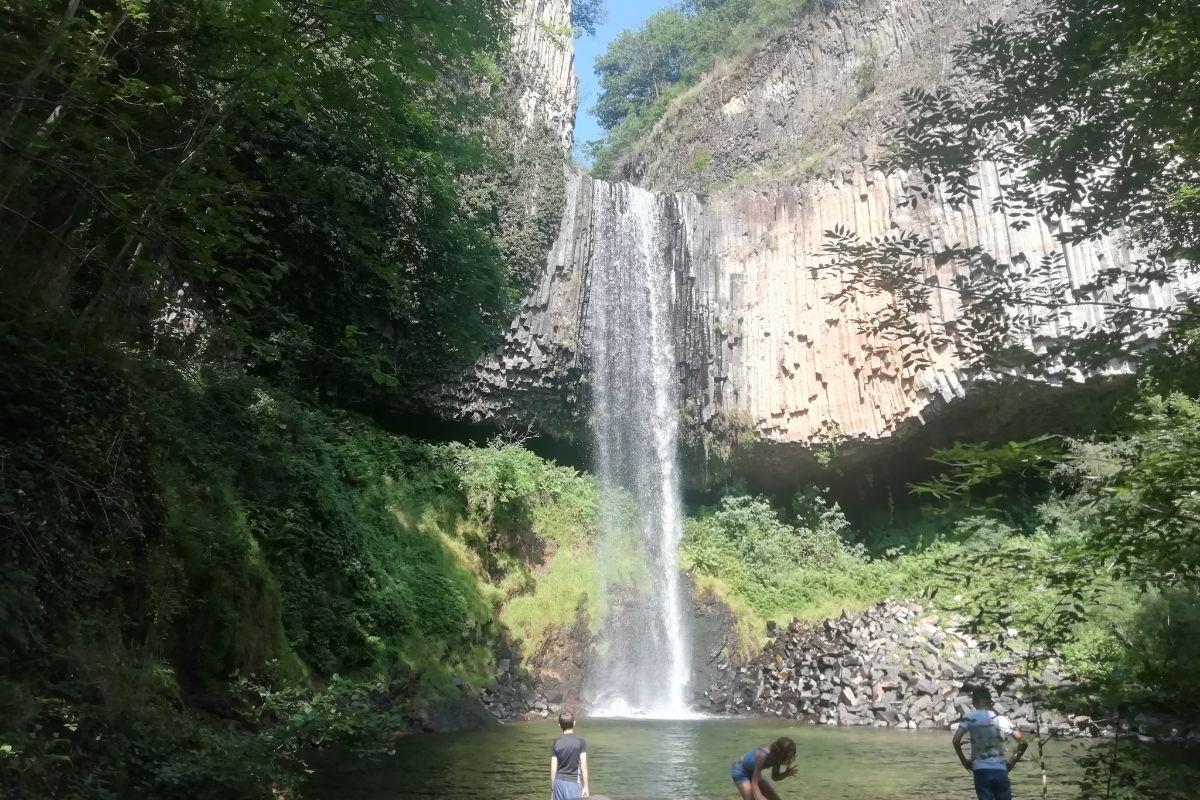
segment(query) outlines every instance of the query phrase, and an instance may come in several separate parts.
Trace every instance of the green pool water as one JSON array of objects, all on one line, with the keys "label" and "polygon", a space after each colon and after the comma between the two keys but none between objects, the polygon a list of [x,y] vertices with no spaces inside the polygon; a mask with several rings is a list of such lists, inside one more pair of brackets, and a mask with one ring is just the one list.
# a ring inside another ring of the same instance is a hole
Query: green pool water
[{"label": "green pool water", "polygon": [[[799,754],[798,776],[776,784],[784,800],[974,800],[969,775],[956,761],[947,732],[814,727],[766,719],[712,719],[684,721],[584,720],[576,731],[588,740],[593,792],[618,800],[731,800],[737,796],[729,777],[730,761],[751,748],[787,734],[796,740]],[[398,741],[395,755],[370,764],[347,758],[317,764],[306,793],[308,800],[402,800],[421,798],[453,798],[460,800],[542,800],[548,798],[548,746],[558,731],[552,722],[515,724],[480,732],[405,737]],[[1074,783],[1081,771],[1071,754],[1088,743],[1051,743],[1047,798],[1062,800],[1081,797]],[[1020,764],[1013,774],[1016,798],[1041,798],[1041,777],[1034,764]],[[1164,763],[1194,786],[1200,786],[1200,769],[1186,765],[1192,755],[1163,751]]]}]

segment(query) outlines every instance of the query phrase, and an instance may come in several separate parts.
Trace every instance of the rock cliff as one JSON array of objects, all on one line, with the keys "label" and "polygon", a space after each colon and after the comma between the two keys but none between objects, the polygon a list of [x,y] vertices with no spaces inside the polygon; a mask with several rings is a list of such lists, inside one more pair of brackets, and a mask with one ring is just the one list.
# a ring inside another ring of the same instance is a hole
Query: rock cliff
[{"label": "rock cliff", "polygon": [[[860,295],[841,306],[828,299],[843,288],[837,277],[817,270],[824,230],[841,222],[866,235],[885,233],[896,223],[946,242],[977,242],[1016,263],[1036,264],[1046,252],[1062,252],[1072,281],[1085,282],[1106,264],[1119,263],[1129,256],[1116,240],[1065,248],[1054,239],[1052,226],[1040,223],[1017,232],[989,210],[989,174],[983,173],[985,192],[976,205],[956,211],[935,200],[915,209],[898,209],[895,201],[905,193],[904,176],[882,176],[861,165],[837,176],[800,186],[781,183],[702,198],[685,192],[659,196],[659,241],[675,273],[674,319],[686,418],[695,429],[724,430],[741,426],[762,442],[808,448],[828,440],[878,442],[928,420],[975,389],[1020,381],[1016,377],[968,373],[952,347],[927,346],[930,368],[906,367],[898,344],[863,332],[855,320],[885,301]],[[563,224],[536,289],[526,298],[499,351],[480,362],[466,380],[445,389],[442,405],[468,420],[535,425],[543,431],[568,436],[585,418],[589,345],[588,296],[594,237],[614,221],[599,218],[597,197],[617,187],[577,173],[569,178]],[[958,309],[955,294],[947,292],[925,323],[932,330],[952,335]],[[954,267],[929,265],[930,275],[948,287]],[[1148,305],[1166,305],[1175,301],[1169,289],[1143,298]],[[1063,374],[1052,382],[1062,385],[1082,382],[1084,375]],[[1076,322],[1102,322],[1093,310],[1083,310]],[[1045,342],[1069,332],[1047,329]]]},{"label": "rock cliff", "polygon": [[[1039,219],[1019,231],[994,203],[1000,178],[991,164],[979,165],[980,197],[968,206],[954,208],[934,186],[916,205],[906,205],[914,179],[906,174],[882,174],[871,167],[886,116],[895,112],[900,91],[949,79],[948,47],[984,17],[1011,14],[1014,6],[999,0],[865,0],[811,12],[788,31],[738,64],[717,70],[677,103],[649,136],[619,167],[624,176],[659,190],[657,243],[674,271],[674,326],[686,423],[694,443],[752,435],[769,456],[755,461],[763,473],[801,463],[828,440],[859,444],[842,452],[852,454],[917,432],[940,416],[965,408],[984,435],[1004,428],[998,416],[989,430],[982,410],[999,387],[1019,394],[1025,404],[1049,386],[1080,387],[1096,376],[1065,372],[1048,381],[967,370],[952,345],[926,345],[924,367],[907,366],[897,343],[867,332],[857,321],[885,302],[853,290],[820,266],[825,231],[840,223],[865,238],[905,229],[924,234],[937,244],[977,245],[1016,270],[1028,269],[1048,254],[1061,254],[1061,268],[1076,287],[1106,267],[1127,263],[1131,255],[1118,239],[1067,246],[1057,239],[1062,220]],[[615,222],[596,210],[615,207],[596,198],[618,190],[608,183],[573,173],[558,237],[535,289],[527,296],[501,347],[441,395],[441,406],[448,415],[477,422],[529,424],[562,437],[578,433],[587,403],[589,280],[596,236]],[[929,262],[925,275],[939,286],[933,311],[920,323],[942,340],[954,338],[960,309],[952,287],[956,266]],[[1071,326],[1104,325],[1103,310],[1088,307],[1030,339],[1035,350],[1072,333]],[[1140,305],[1159,308],[1176,302],[1169,287],[1140,298]],[[1102,372],[1109,377],[1129,371],[1116,362]],[[829,298],[849,288],[850,301],[839,305]]]},{"label": "rock cliff", "polygon": [[702,191],[734,182],[744,184],[764,179],[799,182],[830,172],[835,164],[857,163],[874,151],[887,121],[895,114],[901,93],[914,88],[927,88],[961,80],[951,72],[951,49],[974,26],[989,19],[1005,18],[1032,4],[1029,0],[836,0],[810,3],[792,26],[744,57],[723,62],[675,102],[645,138],[621,157],[616,170],[618,177],[656,189]]},{"label": "rock cliff", "polygon": [[[786,627],[768,625],[768,641],[761,655],[743,666],[719,657],[717,665],[720,676],[697,699],[698,706],[715,713],[764,713],[829,725],[916,728],[947,728],[972,707],[963,687],[974,684],[991,688],[999,709],[1023,730],[1031,730],[1035,724],[1036,686],[1048,694],[1066,681],[1051,668],[1036,674],[1033,682],[1010,656],[989,656],[973,637],[948,620],[907,601],[884,601],[858,614],[842,616],[809,626],[795,620]],[[1090,719],[1041,709],[1041,722],[1058,737],[1102,732]]]},{"label": "rock cliff", "polygon": [[475,131],[499,159],[492,171],[474,184],[459,187],[467,195],[492,198],[496,208],[496,242],[510,274],[523,285],[532,283],[545,265],[545,256],[558,231],[565,187],[564,164],[571,146],[578,87],[573,70],[573,42],[570,26],[570,0],[513,0],[509,47],[499,61],[501,82],[479,88],[487,97],[488,114],[479,119]]},{"label": "rock cliff", "polygon": [[571,0],[519,0],[514,21],[512,43],[513,54],[518,64],[521,87],[519,106],[524,126],[529,130],[543,125],[555,132],[565,151],[569,153],[573,140],[574,118],[578,100],[578,83],[573,67],[574,50],[571,29]]}]

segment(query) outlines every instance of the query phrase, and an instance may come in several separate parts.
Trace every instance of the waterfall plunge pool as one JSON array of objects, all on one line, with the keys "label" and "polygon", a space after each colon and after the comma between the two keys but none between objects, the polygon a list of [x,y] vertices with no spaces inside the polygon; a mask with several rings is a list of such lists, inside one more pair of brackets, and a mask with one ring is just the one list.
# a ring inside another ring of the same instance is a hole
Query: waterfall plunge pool
[{"label": "waterfall plunge pool", "polygon": [[[617,800],[734,800],[737,794],[729,777],[730,761],[751,748],[787,734],[798,746],[798,775],[777,785],[783,800],[961,800],[974,797],[968,773],[955,761],[948,731],[907,731],[821,727],[773,719],[710,718],[678,721],[583,719],[577,732],[588,741],[593,793]],[[304,795],[307,800],[547,800],[549,745],[558,732],[555,723],[538,721],[470,733],[415,735],[398,740],[395,755],[373,763],[341,758],[319,763]],[[1076,782],[1082,771],[1072,756],[1104,742],[1054,742],[1050,743],[1048,799],[1065,800],[1081,797]],[[1164,746],[1137,747],[1177,775],[1181,786],[1200,783],[1200,762],[1199,754]],[[1015,798],[1041,798],[1041,778],[1034,763],[1023,763],[1013,773]]]}]

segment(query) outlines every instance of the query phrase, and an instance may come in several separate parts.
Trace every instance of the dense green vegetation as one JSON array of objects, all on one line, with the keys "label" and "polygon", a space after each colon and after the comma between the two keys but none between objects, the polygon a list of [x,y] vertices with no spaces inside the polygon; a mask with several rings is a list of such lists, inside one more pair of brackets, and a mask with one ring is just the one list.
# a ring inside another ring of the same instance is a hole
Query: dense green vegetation
[{"label": "dense green vegetation", "polygon": [[[862,609],[883,598],[916,598],[966,621],[978,633],[1021,661],[1033,653],[1034,675],[1048,659],[1060,658],[1063,669],[1082,683],[1074,703],[1103,710],[1122,708],[1188,720],[1200,715],[1195,665],[1200,655],[1194,644],[1200,636],[1200,587],[1179,550],[1200,546],[1194,523],[1168,547],[1143,529],[1111,528],[1141,501],[1124,497],[1108,509],[1096,508],[1096,494],[1122,498],[1121,481],[1111,474],[1105,488],[1079,489],[1078,477],[1057,479],[1037,503],[1025,495],[993,493],[994,504],[933,503],[922,506],[922,518],[907,525],[879,530],[854,530],[837,507],[808,492],[798,496],[791,513],[782,513],[763,498],[733,496],[688,520],[682,556],[700,591],[711,589],[728,601],[738,620],[739,648],[744,655],[755,652],[765,621],[816,620]],[[1128,438],[1102,446],[1128,451],[1146,431],[1140,429]],[[1085,462],[1099,465],[1094,444],[1078,445]],[[1121,529],[1126,552],[1112,548],[1112,531]],[[1188,455],[1190,469],[1200,466],[1200,450]],[[1130,463],[1128,477],[1141,468]]]},{"label": "dense green vegetation", "polygon": [[[955,292],[963,305],[956,343],[965,363],[1031,375],[1106,368],[1120,358],[1141,365],[1141,395],[1118,436],[1073,441],[1052,435],[995,448],[967,444],[942,455],[948,472],[920,489],[945,503],[981,497],[1012,503],[1012,486],[1039,480],[1057,500],[1041,526],[1052,536],[1044,587],[1058,599],[1034,636],[1043,650],[1082,648],[1097,657],[1092,676],[1114,697],[1195,713],[1195,612],[1200,603],[1200,518],[1196,517],[1197,421],[1196,299],[1191,284],[1200,247],[1200,125],[1200,21],[1191,2],[1137,3],[1053,0],[1005,21],[983,23],[953,54],[963,82],[908,94],[881,167],[915,175],[908,204],[921,204],[936,184],[953,205],[979,198],[978,162],[996,163],[1001,180],[994,203],[1020,228],[1035,217],[1069,221],[1057,235],[1066,245],[1112,237],[1135,245],[1131,263],[1110,265],[1085,284],[1072,283],[1056,255],[1036,264],[1008,263],[982,248],[936,245],[923,233],[900,231],[866,241],[845,227],[828,232],[828,266],[858,291],[889,301],[861,325],[903,343],[910,369],[920,369],[928,347],[944,345],[924,327],[937,290]],[[1017,612],[1011,603],[979,598],[966,606],[994,627]],[[930,262],[956,262],[954,285],[937,286],[926,278]],[[1150,291],[1172,281],[1177,305],[1155,310],[1144,301]],[[1072,333],[1034,353],[1024,344],[1050,326]],[[1113,604],[1103,600],[1113,580],[1133,595]],[[1081,323],[1079,311],[1103,312],[1105,326]],[[1006,556],[985,561],[993,570],[1023,563]],[[1162,334],[1150,347],[1147,334]]]},{"label": "dense green vegetation", "polygon": [[512,122],[495,110],[511,106],[503,64],[508,19],[506,6],[473,0],[322,4],[248,0],[175,4],[122,0],[98,2],[15,0],[0,5],[0,109],[3,296],[70,320],[83,335],[101,333],[163,351],[236,361],[257,372],[331,395],[359,396],[375,384],[420,386],[461,365],[494,337],[558,221],[554,182],[560,159],[543,166],[546,197],[532,220],[523,219],[514,192],[527,188],[530,153],[514,153]]},{"label": "dense green vegetation", "polygon": [[600,93],[594,110],[598,121],[606,131],[604,139],[586,144],[596,175],[607,176],[621,153],[634,144],[661,117],[671,103],[719,63],[759,43],[806,11],[827,5],[827,0],[684,0],[648,17],[640,29],[623,31],[596,61],[595,68],[600,78]]},{"label": "dense green vegetation", "polygon": [[525,129],[507,113],[520,86],[506,52],[511,8],[478,0],[314,3],[272,0],[178,3],[114,0],[9,0],[0,4],[0,352],[6,378],[0,399],[0,793],[7,797],[266,797],[295,783],[305,748],[338,740],[369,748],[410,726],[428,696],[457,694],[493,676],[495,655],[519,648],[500,612],[510,597],[539,597],[531,541],[569,535],[587,542],[596,512],[592,483],[515,449],[425,445],[391,436],[349,410],[410,405],[492,343],[555,233],[562,199],[562,154],[553,133]]},{"label": "dense green vegetation", "polygon": [[942,471],[913,487],[903,520],[851,526],[839,507],[811,491],[800,492],[784,510],[759,497],[729,496],[687,520],[682,556],[699,586],[726,597],[739,619],[742,651],[753,652],[764,620],[818,619],[861,608],[883,598],[916,597],[965,621],[970,628],[1037,675],[1052,660],[1079,682],[1063,702],[1105,714],[1149,713],[1186,721],[1200,717],[1200,672],[1200,513],[1196,508],[1200,468],[1200,362],[1195,353],[1196,332],[1181,327],[1162,341],[1160,352],[1143,360],[1138,393],[1116,433],[1074,439],[1055,435],[999,444],[961,443],[932,454]]},{"label": "dense green vegetation", "polygon": [[[307,743],[337,741],[378,745],[378,735],[408,728],[423,699],[490,683],[496,653],[536,644],[540,635],[588,603],[597,494],[594,481],[543,461],[520,447],[431,446],[388,435],[352,414],[299,401],[259,379],[210,367],[185,373],[112,347],[86,345],[50,329],[7,324],[0,328],[0,348],[8,377],[0,396],[7,415],[0,500],[5,511],[5,554],[0,592],[0,699],[3,710],[1,781],[7,796],[255,797],[289,781],[288,759]],[[558,553],[540,552],[544,543],[557,543]]]},{"label": "dense green vegetation", "polygon": [[603,0],[574,0],[571,4],[571,24],[577,38],[584,35],[594,36],[598,25],[603,23],[607,15]]},{"label": "dense green vegetation", "polygon": [[[628,497],[609,498],[613,524],[600,534],[597,482],[514,445],[427,444],[389,434],[364,412],[414,404],[493,341],[555,232],[562,193],[561,154],[549,132],[517,131],[507,118],[517,90],[505,52],[508,7],[479,0],[153,3],[148,0],[0,0],[0,588],[0,795],[65,798],[234,798],[287,796],[312,748],[338,743],[371,752],[412,726],[431,698],[460,698],[493,679],[498,655],[533,655],[558,632],[598,618],[596,545],[604,534],[610,580],[645,581]],[[1097,292],[1174,278],[1197,256],[1197,23],[1188,3],[1133,4],[1054,0],[1012,26],[988,25],[955,58],[986,90],[986,102],[939,93],[913,95],[890,163],[926,171],[962,199],[974,192],[968,167],[981,151],[1008,168],[1013,213],[1071,214],[1073,241],[1129,227],[1146,258],[1094,287],[1026,286],[980,252],[937,254],[970,262],[968,357],[1029,370],[1134,357],[1141,368],[1139,398],[1116,436],[957,446],[938,455],[945,472],[921,486],[923,517],[906,525],[856,530],[821,492],[801,491],[784,509],[736,491],[688,519],[682,557],[699,585],[725,596],[739,618],[743,652],[751,651],[766,619],[815,618],[891,596],[918,596],[969,618],[1037,662],[1060,654],[1097,705],[1200,717],[1200,485],[1200,351],[1191,307],[1148,315],[1130,290],[1101,301]],[[704,73],[820,0],[686,0],[619,38],[599,64],[604,89],[597,108],[609,136],[594,152],[601,172]],[[830,251],[858,289],[889,295],[902,338],[930,307],[921,269],[931,243],[909,236],[865,243],[842,231]],[[1011,344],[1068,307],[1104,302],[1115,309],[1122,336],[1081,330],[1077,350],[1056,349],[1034,364]],[[699,483],[737,485],[735,450],[751,430],[735,417],[689,443],[713,468]],[[577,31],[594,31],[602,7],[586,1],[571,16]],[[1169,325],[1153,361],[1140,334]]]}]

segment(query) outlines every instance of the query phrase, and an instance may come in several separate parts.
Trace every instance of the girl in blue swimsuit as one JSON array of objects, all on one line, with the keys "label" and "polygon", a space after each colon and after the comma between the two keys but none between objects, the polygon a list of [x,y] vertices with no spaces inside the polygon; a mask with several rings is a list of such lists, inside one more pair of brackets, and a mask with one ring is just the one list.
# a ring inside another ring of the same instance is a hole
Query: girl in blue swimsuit
[{"label": "girl in blue swimsuit", "polygon": [[781,800],[772,785],[762,773],[767,768],[771,768],[771,779],[777,782],[795,774],[795,768],[792,764],[796,756],[796,749],[794,741],[787,737],[781,737],[767,748],[761,747],[750,751],[731,764],[731,777],[737,787],[741,800]]}]

